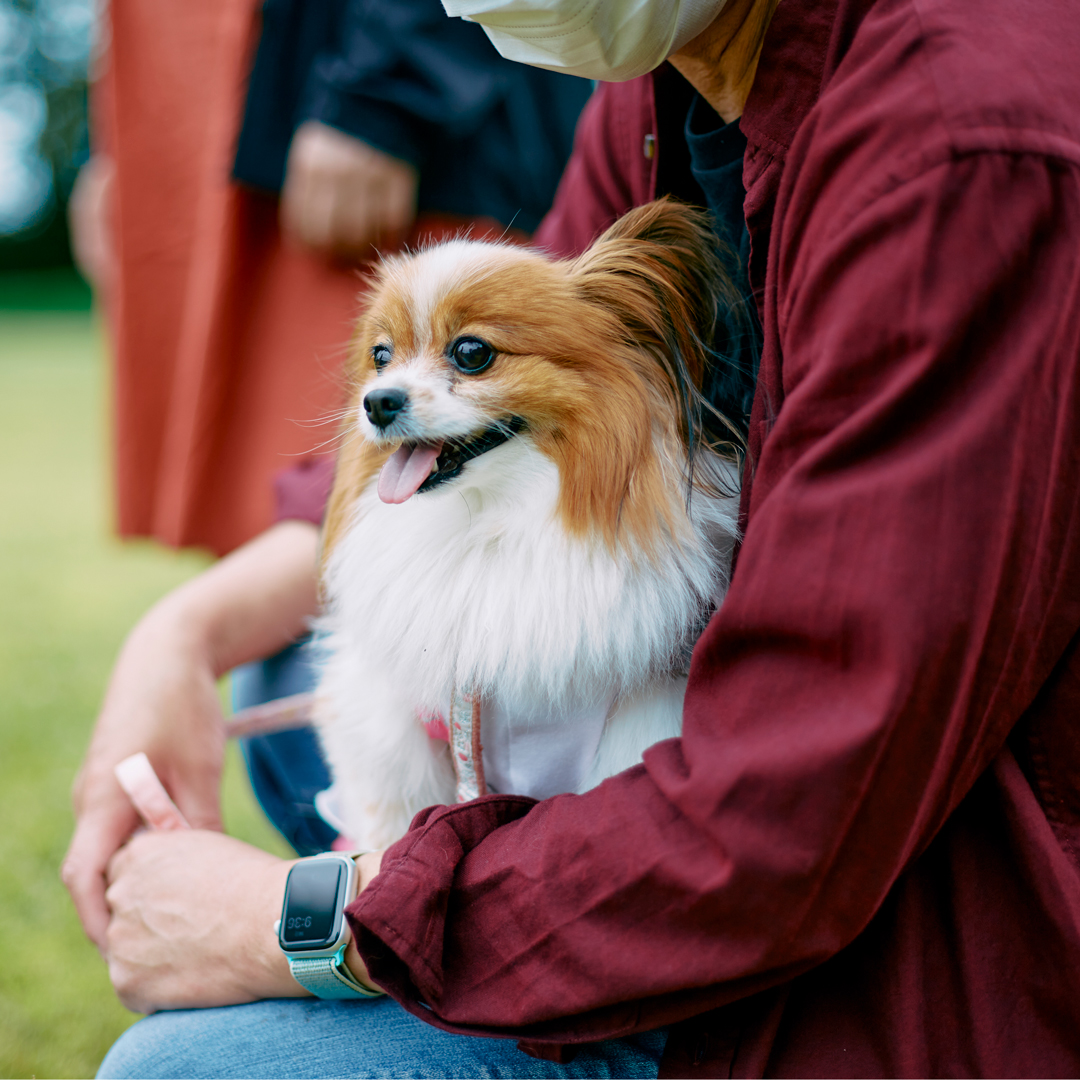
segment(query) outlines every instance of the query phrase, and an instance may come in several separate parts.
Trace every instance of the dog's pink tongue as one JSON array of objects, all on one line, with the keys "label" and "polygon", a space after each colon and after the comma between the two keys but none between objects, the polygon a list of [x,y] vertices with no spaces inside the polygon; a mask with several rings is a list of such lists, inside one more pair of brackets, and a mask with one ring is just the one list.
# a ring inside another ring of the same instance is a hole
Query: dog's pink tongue
[{"label": "dog's pink tongue", "polygon": [[435,444],[411,446],[403,445],[393,454],[382,468],[378,483],[378,495],[383,502],[393,504],[404,503],[414,494],[431,473],[432,466],[443,446],[441,441]]}]

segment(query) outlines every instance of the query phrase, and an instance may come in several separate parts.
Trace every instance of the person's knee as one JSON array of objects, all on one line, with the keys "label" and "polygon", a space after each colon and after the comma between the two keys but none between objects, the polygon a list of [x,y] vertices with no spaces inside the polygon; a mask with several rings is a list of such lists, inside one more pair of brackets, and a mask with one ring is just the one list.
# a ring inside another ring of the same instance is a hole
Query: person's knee
[{"label": "person's knee", "polygon": [[122,1080],[126,1078],[181,1078],[239,1076],[252,1075],[245,1070],[244,1052],[250,1045],[243,1035],[247,1025],[264,1017],[248,1015],[253,1011],[261,1015],[268,1003],[260,1003],[255,1006],[159,1012],[145,1017],[126,1031],[108,1052],[98,1071],[98,1080]]},{"label": "person's knee", "polygon": [[107,1055],[98,1072],[98,1078],[226,1078],[260,1076],[313,1077],[359,1075],[366,1063],[370,1070],[363,1075],[387,1076],[387,1062],[372,1053],[388,1041],[402,1024],[425,1027],[386,999],[374,1002],[342,1002],[311,999],[273,999],[235,1006],[156,1013],[138,1022],[121,1037]]},{"label": "person's knee", "polygon": [[174,1051],[173,1029],[177,1028],[177,1017],[182,1014],[160,1013],[145,1018],[128,1029],[108,1052],[97,1073],[98,1078],[117,1078],[147,1078],[159,1076],[177,1076],[182,1074],[170,1070],[167,1061],[173,1062],[175,1057]]}]

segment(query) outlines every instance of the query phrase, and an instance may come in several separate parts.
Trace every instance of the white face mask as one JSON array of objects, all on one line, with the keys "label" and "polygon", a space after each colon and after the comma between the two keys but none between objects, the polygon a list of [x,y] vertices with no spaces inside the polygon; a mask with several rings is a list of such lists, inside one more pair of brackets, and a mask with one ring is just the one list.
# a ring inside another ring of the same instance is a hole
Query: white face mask
[{"label": "white face mask", "polygon": [[601,81],[625,81],[650,71],[709,26],[723,7],[726,0],[441,0],[448,15],[480,23],[500,54],[510,60]]}]

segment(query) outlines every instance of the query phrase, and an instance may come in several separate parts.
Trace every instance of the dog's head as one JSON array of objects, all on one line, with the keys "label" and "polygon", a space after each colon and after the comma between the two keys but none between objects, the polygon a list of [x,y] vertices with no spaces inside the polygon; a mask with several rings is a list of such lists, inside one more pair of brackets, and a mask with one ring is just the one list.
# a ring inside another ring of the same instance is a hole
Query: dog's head
[{"label": "dog's head", "polygon": [[709,346],[722,305],[735,302],[735,293],[715,254],[716,240],[702,212],[662,199],[625,215],[576,260],[552,261],[538,252],[514,246],[458,240],[382,262],[354,340],[349,373],[354,391],[327,521],[325,549],[332,547],[360,495],[379,469],[378,492],[384,502],[399,503],[461,481],[474,459],[525,433],[560,469],[559,515],[570,534],[595,534],[614,545],[622,528],[647,542],[650,531],[672,525],[672,474],[690,482],[694,451],[708,431],[719,432],[734,453],[735,431],[709,408],[700,391],[713,360]]}]

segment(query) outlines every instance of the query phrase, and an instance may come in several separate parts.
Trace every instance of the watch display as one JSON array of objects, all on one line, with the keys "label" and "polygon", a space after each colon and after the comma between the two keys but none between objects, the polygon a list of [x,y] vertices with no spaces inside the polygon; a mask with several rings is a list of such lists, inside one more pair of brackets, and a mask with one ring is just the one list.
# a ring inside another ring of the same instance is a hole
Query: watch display
[{"label": "watch display", "polygon": [[354,857],[363,853],[326,852],[296,862],[290,870],[286,884],[281,918],[275,924],[279,945],[286,955],[291,973],[298,983],[317,997],[330,1000],[361,1000],[384,996],[382,991],[360,982],[349,969],[345,957],[351,936],[343,908],[355,898],[358,875]]},{"label": "watch display", "polygon": [[285,950],[310,950],[328,946],[339,937],[347,874],[346,870],[339,859],[313,859],[296,864],[289,874],[279,931],[280,945]]}]

